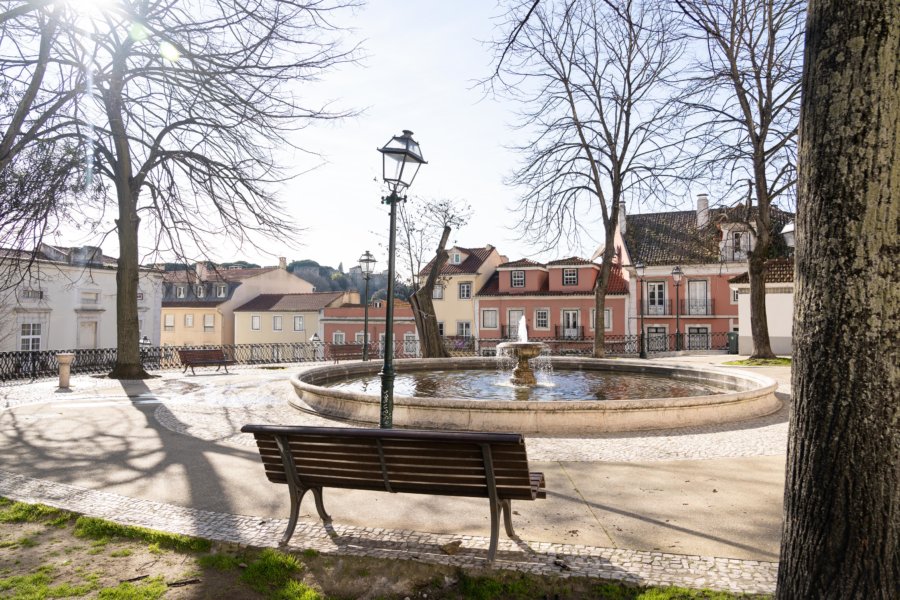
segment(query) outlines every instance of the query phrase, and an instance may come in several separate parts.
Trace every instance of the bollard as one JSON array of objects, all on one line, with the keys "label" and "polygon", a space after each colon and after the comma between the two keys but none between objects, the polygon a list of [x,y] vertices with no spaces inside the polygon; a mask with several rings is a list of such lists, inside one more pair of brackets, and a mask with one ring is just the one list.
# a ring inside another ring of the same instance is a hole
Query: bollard
[{"label": "bollard", "polygon": [[59,353],[56,355],[59,367],[58,373],[59,375],[59,388],[64,389],[68,389],[69,387],[71,365],[74,361],[75,355],[74,353]]}]

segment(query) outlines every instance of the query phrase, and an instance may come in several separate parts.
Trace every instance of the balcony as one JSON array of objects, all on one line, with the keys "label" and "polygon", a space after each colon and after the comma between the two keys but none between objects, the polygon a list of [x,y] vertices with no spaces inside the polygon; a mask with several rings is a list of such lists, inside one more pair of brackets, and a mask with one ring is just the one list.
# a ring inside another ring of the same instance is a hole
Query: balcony
[{"label": "balcony", "polygon": [[705,316],[714,315],[715,313],[714,301],[711,299],[693,299],[689,298],[680,302],[680,314],[684,316]]},{"label": "balcony", "polygon": [[568,327],[557,325],[555,327],[555,339],[582,340],[584,339],[584,326]]},{"label": "balcony", "polygon": [[671,300],[648,302],[646,299],[642,301],[642,308],[644,316],[670,316],[674,315],[673,308],[673,304]]}]

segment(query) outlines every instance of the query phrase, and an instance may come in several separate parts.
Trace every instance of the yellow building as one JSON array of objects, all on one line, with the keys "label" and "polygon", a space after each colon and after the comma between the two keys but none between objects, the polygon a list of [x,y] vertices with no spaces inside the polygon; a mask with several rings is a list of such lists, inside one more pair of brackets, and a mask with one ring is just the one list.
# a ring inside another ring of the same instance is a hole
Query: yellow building
[{"label": "yellow building", "polygon": [[[464,248],[455,246],[448,250],[449,260],[441,269],[439,279],[433,293],[433,303],[441,335],[448,336],[471,337],[475,332],[476,315],[475,308],[475,294],[484,286],[499,264],[506,262],[507,258],[499,254],[495,247],[490,244],[481,248]],[[428,278],[431,262],[419,274],[421,284]]]},{"label": "yellow building", "polygon": [[315,286],[285,270],[286,263],[283,258],[279,267],[244,269],[214,269],[198,264],[194,270],[165,272],[160,342],[163,346],[202,345],[228,345],[235,344],[234,309],[243,305],[261,294],[282,293],[312,293]]},{"label": "yellow building", "polygon": [[320,322],[325,308],[343,306],[347,304],[358,304],[360,300],[358,292],[338,292],[327,292],[292,294],[261,294],[234,310],[235,344],[276,344],[308,342],[315,333],[319,339],[324,339]]}]

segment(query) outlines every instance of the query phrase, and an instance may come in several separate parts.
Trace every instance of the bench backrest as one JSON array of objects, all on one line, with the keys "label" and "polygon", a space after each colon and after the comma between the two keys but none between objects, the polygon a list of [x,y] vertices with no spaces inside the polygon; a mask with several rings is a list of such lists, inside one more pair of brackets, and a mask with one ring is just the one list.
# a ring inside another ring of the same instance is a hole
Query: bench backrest
[{"label": "bench backrest", "polygon": [[363,352],[363,344],[332,344],[328,349],[331,356],[361,356]]},{"label": "bench backrest", "polygon": [[177,349],[181,362],[194,361],[203,361],[207,360],[220,361],[227,359],[225,353],[220,349]]},{"label": "bench backrest", "polygon": [[479,497],[488,497],[488,469],[492,470],[500,499],[533,499],[524,439],[520,434],[445,432],[410,430],[359,429],[246,425],[241,432],[254,433],[268,479],[276,483],[287,483],[285,463],[279,451],[277,438],[290,450],[294,468],[302,485],[306,487],[329,487]]}]

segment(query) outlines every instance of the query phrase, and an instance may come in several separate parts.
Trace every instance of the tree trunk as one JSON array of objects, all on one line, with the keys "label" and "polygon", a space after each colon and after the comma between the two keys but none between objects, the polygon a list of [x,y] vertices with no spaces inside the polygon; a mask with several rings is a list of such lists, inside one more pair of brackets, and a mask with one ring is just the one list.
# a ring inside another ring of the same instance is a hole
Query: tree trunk
[{"label": "tree trunk", "polygon": [[748,254],[748,262],[751,332],[753,344],[752,358],[775,358],[770,342],[767,317],[765,285],[765,269],[771,245],[770,199],[768,195],[764,152],[764,148],[760,147],[755,162],[755,184],[757,200],[757,213],[755,221],[756,245]]},{"label": "tree trunk", "polygon": [[809,4],[799,158],[800,172],[796,242],[793,404],[790,422],[784,524],[777,596],[782,599],[894,599],[900,587],[900,320],[900,282],[898,261],[900,207],[900,4],[895,0],[811,0]]},{"label": "tree trunk", "polygon": [[419,336],[421,352],[424,358],[445,358],[449,356],[439,332],[437,320],[433,304],[433,293],[440,271],[447,261],[448,257],[445,249],[451,230],[450,226],[445,226],[427,279],[424,285],[417,290],[410,299]]},{"label": "tree trunk", "polygon": [[595,289],[594,340],[592,357],[602,359],[605,355],[605,330],[604,323],[605,297],[608,289],[609,279],[616,250],[614,245],[616,226],[618,222],[619,202],[619,194],[615,193],[609,218],[605,222],[605,242],[600,271]]},{"label": "tree trunk", "polygon": [[118,210],[117,229],[119,248],[116,279],[117,285],[117,350],[116,363],[109,377],[117,379],[143,379],[149,377],[141,364],[139,341],[139,322],[137,312],[137,297],[139,270],[138,227],[140,220],[136,214],[137,199],[140,189],[134,189],[129,144],[123,117],[122,94],[122,62],[118,60],[113,70],[110,88],[104,100],[115,151],[114,171]]}]

